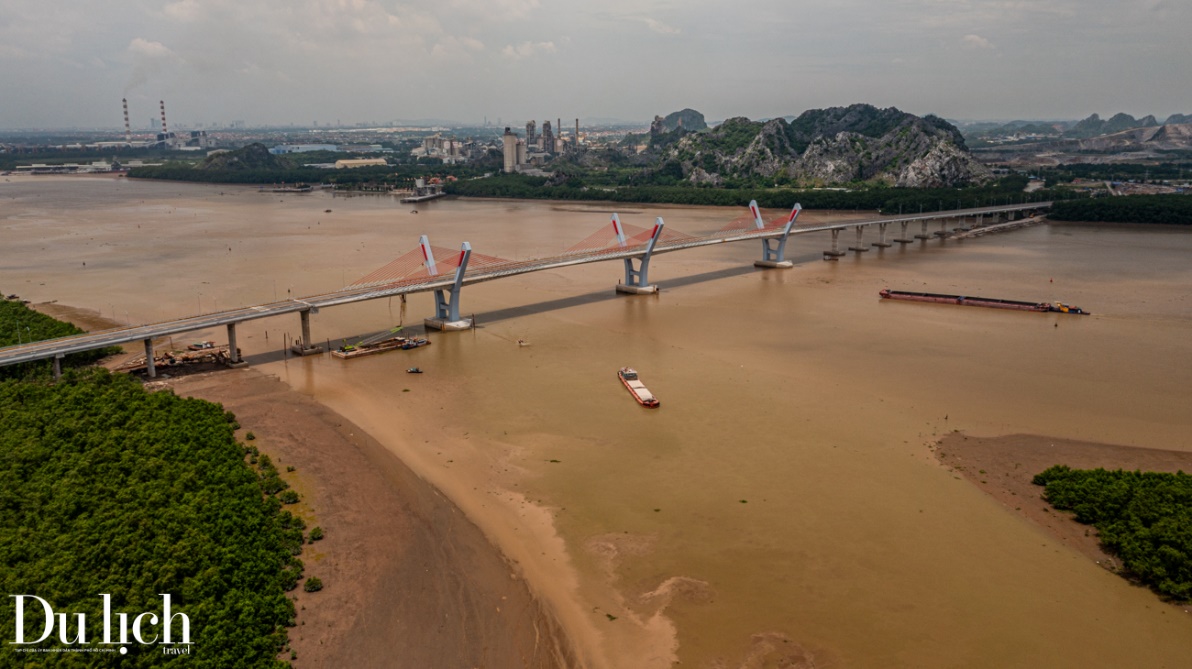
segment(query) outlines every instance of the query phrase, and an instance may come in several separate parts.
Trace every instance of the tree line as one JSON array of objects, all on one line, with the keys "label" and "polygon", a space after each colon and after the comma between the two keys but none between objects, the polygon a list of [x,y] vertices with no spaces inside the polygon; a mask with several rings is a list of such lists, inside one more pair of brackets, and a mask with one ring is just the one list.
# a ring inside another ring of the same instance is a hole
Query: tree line
[{"label": "tree line", "polygon": [[1105,197],[1057,203],[1048,215],[1051,220],[1068,221],[1165,224],[1178,225],[1192,225],[1192,196],[1182,195],[1133,195],[1122,197]]},{"label": "tree line", "polygon": [[[171,391],[147,392],[133,378],[92,369],[68,371],[58,383],[0,381],[0,386],[0,504],[0,591],[35,595],[51,603],[55,612],[66,612],[86,614],[92,639],[102,625],[101,593],[111,594],[113,612],[161,611],[161,593],[171,593],[173,611],[188,615],[194,649],[188,657],[164,656],[157,647],[133,645],[121,666],[284,667],[275,657],[287,644],[287,627],[295,624],[294,604],[285,594],[301,577],[302,522],[283,509],[276,471],[263,455],[259,457],[260,474],[245,462],[257,450],[243,447],[234,437],[235,417],[216,403],[176,397]],[[96,655],[62,653],[36,656],[39,661],[60,666],[96,666]],[[38,639],[44,624],[39,608],[25,619],[25,639]],[[22,667],[27,654],[0,653],[0,667]],[[40,646],[59,645],[56,632]]]},{"label": "tree line", "polygon": [[1005,178],[991,185],[965,188],[909,188],[873,187],[854,190],[836,190],[830,189],[802,190],[779,188],[710,188],[690,186],[587,186],[584,177],[569,178],[557,185],[558,180],[514,174],[506,174],[487,178],[454,182],[445,188],[448,193],[468,197],[571,200],[725,206],[747,206],[752,199],[767,208],[790,208],[796,201],[810,209],[876,210],[886,214],[932,212],[1082,196],[1067,190],[1043,191],[1027,194],[1023,192],[1027,177],[1015,176]]},{"label": "tree line", "polygon": [[1073,511],[1077,521],[1095,526],[1105,549],[1122,560],[1125,574],[1144,583],[1163,596],[1174,600],[1185,601],[1192,600],[1192,475],[1135,471],[1077,470],[1058,464],[1035,476],[1033,482],[1045,488],[1045,497],[1055,508]]},{"label": "tree line", "polygon": [[[0,300],[0,347],[8,346],[80,334],[84,331],[69,323],[63,322],[36,311],[16,300]],[[16,365],[0,367],[0,379],[14,378],[49,377],[53,361],[43,360]],[[90,364],[103,357],[120,352],[119,346],[66,355],[62,362],[64,368],[77,367]]]}]

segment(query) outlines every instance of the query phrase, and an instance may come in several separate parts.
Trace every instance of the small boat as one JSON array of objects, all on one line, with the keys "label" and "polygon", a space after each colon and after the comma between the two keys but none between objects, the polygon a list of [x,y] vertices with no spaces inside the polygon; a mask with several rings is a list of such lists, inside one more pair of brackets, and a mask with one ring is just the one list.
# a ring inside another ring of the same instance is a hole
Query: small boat
[{"label": "small boat", "polygon": [[201,351],[215,348],[215,343],[211,341],[198,341],[187,346],[187,349],[191,351]]},{"label": "small boat", "polygon": [[423,372],[424,371],[417,367],[407,368],[406,372],[412,374],[422,374]]},{"label": "small boat", "polygon": [[1017,310],[1040,312],[1052,312],[1085,315],[1089,313],[1080,308],[1059,302],[1052,303],[1044,302],[1035,302],[955,295],[891,290],[885,288],[879,292],[880,297],[884,299],[925,302]]},{"label": "small boat", "polygon": [[403,350],[408,350],[431,344],[431,342],[425,338],[410,338],[403,341],[399,347]]},{"label": "small boat", "polygon": [[637,371],[628,367],[623,367],[618,372],[618,376],[627,389],[639,404],[648,408],[656,408],[660,406],[660,403],[644,385],[640,380]]}]

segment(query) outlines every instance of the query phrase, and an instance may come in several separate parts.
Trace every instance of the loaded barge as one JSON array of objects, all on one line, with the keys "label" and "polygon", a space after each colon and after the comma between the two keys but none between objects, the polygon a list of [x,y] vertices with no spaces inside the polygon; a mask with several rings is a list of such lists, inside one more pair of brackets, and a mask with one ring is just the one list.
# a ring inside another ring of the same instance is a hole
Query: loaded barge
[{"label": "loaded barge", "polygon": [[627,389],[639,404],[648,408],[656,408],[660,406],[660,403],[644,385],[639,379],[637,373],[633,368],[625,367],[618,370],[618,376]]},{"label": "loaded barge", "polygon": [[902,291],[884,289],[879,292],[881,298],[888,299],[972,306],[1040,312],[1052,312],[1085,315],[1089,313],[1077,307],[1062,303],[1034,302],[931,293]]},{"label": "loaded barge", "polygon": [[398,349],[408,350],[431,344],[429,340],[425,338],[394,337],[374,344],[367,344],[345,345],[330,353],[333,356],[340,359],[351,359]]}]

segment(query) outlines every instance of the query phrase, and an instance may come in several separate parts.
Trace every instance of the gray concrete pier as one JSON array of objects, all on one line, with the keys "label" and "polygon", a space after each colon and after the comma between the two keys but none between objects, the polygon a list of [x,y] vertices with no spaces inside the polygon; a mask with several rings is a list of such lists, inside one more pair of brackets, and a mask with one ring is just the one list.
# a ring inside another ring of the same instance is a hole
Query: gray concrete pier
[{"label": "gray concrete pier", "polygon": [[236,334],[236,322],[226,324],[229,352],[229,366],[234,367],[242,367],[247,366],[247,363],[241,359],[240,352],[238,348]]},{"label": "gray concrete pier", "polygon": [[824,251],[824,260],[835,260],[847,254],[839,249],[839,238],[840,228],[831,229],[832,244],[829,250]]},{"label": "gray concrete pier", "polygon": [[150,337],[144,340],[144,345],[146,365],[146,376],[149,378],[156,378],[155,361],[154,357],[155,355],[153,341]]},{"label": "gray concrete pier", "polygon": [[868,245],[865,244],[863,240],[863,234],[864,226],[856,226],[856,240],[854,245],[848,247],[849,250],[859,253],[866,252],[870,250]]},{"label": "gray concrete pier", "polygon": [[878,248],[887,248],[892,246],[892,244],[886,241],[887,237],[887,233],[888,223],[878,224],[879,232],[879,240],[871,245]]},{"label": "gray concrete pier", "polygon": [[301,323],[302,337],[291,349],[295,354],[302,356],[314,355],[323,352],[323,346],[311,345],[310,314],[313,308],[299,311]]},{"label": "gray concrete pier", "polygon": [[658,292],[658,287],[656,284],[642,285],[627,284],[623,283],[618,283],[615,288],[615,292],[622,294],[653,294]]},{"label": "gray concrete pier", "polygon": [[424,322],[425,328],[443,331],[459,331],[473,328],[473,320],[468,318],[462,318],[458,320],[450,320],[438,318],[425,318]]}]

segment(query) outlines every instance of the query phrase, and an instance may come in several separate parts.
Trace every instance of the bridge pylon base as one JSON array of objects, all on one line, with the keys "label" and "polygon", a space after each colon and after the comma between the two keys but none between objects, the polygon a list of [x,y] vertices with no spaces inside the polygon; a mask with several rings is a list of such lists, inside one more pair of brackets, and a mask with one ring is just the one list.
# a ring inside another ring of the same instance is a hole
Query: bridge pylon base
[{"label": "bridge pylon base", "polygon": [[626,294],[654,294],[658,292],[658,286],[655,284],[641,286],[632,284],[618,283],[615,289],[617,293]]},{"label": "bridge pylon base", "polygon": [[321,346],[316,346],[305,348],[297,344],[292,346],[290,350],[294,354],[302,357],[319,354],[324,352],[324,348]]},{"label": "bridge pylon base", "polygon": [[459,331],[473,329],[473,320],[465,318],[457,320],[450,320],[438,318],[428,318],[423,320],[426,328],[441,331]]},{"label": "bridge pylon base", "polygon": [[778,261],[768,260],[758,260],[754,262],[754,266],[759,268],[776,269],[788,269],[793,268],[793,261],[787,260]]},{"label": "bridge pylon base", "polygon": [[887,242],[876,242],[871,245],[877,248],[888,248],[892,246],[892,244]]},{"label": "bridge pylon base", "polygon": [[913,243],[914,239],[904,238],[897,238],[892,241],[902,244],[904,244]]}]

